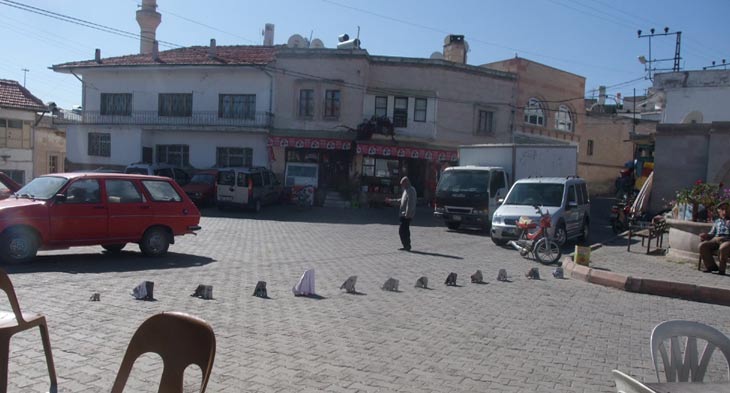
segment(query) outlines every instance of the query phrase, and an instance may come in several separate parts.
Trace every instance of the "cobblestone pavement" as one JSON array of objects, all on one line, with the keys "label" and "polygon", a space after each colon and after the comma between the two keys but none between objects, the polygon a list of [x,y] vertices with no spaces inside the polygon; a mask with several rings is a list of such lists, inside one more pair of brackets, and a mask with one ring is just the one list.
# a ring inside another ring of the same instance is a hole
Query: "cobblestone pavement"
[{"label": "cobblestone pavement", "polygon": [[[394,209],[299,209],[283,206],[270,208],[260,214],[207,211],[198,237],[180,237],[165,259],[141,258],[136,245],[128,245],[121,255],[105,255],[99,246],[43,253],[34,263],[8,267],[23,309],[47,315],[61,392],[102,392],[110,389],[129,340],[142,321],[161,311],[184,311],[207,320],[215,330],[218,348],[208,392],[486,392],[614,392],[611,369],[619,369],[648,382],[655,378],[649,350],[649,332],[659,321],[678,318],[702,321],[730,334],[730,315],[726,307],[630,293],[570,279],[558,280],[549,275],[552,269],[520,257],[516,251],[494,246],[484,234],[448,231],[433,220],[425,209],[418,212],[412,227],[414,252],[400,252]],[[9,392],[43,392],[49,388],[38,331],[16,334],[11,344]],[[155,355],[144,355],[134,367],[127,392],[155,392],[162,368]],[[315,268],[318,299],[293,297],[291,288],[305,269]],[[136,301],[130,295],[131,289],[144,279],[155,282],[155,302]],[[215,300],[203,300],[189,296],[198,284],[212,284]],[[349,275],[357,275],[357,295],[346,294],[338,288]],[[186,391],[193,392],[200,379],[198,367],[192,366],[186,375]],[[270,300],[250,296],[258,279],[267,281]],[[389,276],[400,280],[400,292],[384,292],[379,288]],[[471,284],[468,277],[481,268],[488,283],[484,285]],[[449,272],[457,272],[459,287],[447,287],[442,284]],[[527,269],[538,266],[543,279],[536,281],[525,279]],[[428,276],[431,290],[413,288],[417,277]],[[507,268],[512,282],[495,281],[499,268]],[[625,258],[644,264],[644,256],[624,253]],[[101,294],[101,302],[88,302],[93,291]],[[597,261],[608,248],[593,253]]]}]

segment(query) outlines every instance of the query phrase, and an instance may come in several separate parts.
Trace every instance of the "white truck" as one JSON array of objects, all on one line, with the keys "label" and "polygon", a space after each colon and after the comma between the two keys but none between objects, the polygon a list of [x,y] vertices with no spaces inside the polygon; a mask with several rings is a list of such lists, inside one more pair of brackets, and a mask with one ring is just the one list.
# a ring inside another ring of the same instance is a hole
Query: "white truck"
[{"label": "white truck", "polygon": [[530,177],[558,177],[577,176],[577,145],[521,144],[484,144],[459,146],[459,166],[446,168],[442,174],[437,187],[434,205],[434,215],[443,219],[446,226],[451,229],[462,227],[476,227],[487,230],[491,225],[492,216],[499,204],[498,200],[505,197],[509,188],[514,181]]}]

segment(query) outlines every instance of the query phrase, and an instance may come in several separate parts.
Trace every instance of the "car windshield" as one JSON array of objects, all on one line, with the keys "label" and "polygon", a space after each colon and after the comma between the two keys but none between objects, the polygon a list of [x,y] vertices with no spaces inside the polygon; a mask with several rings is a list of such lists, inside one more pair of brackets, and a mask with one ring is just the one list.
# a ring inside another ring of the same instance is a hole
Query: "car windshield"
[{"label": "car windshield", "polygon": [[445,171],[437,187],[437,192],[467,192],[486,193],[488,188],[490,173],[489,171]]},{"label": "car windshield", "polygon": [[513,186],[504,203],[506,205],[526,205],[530,206],[534,205],[545,206],[561,206],[562,202],[564,185],[557,183],[518,183]]},{"label": "car windshield", "polygon": [[211,174],[194,174],[189,183],[192,184],[214,184],[215,180],[215,175]]},{"label": "car windshield", "polygon": [[69,180],[63,177],[47,176],[43,176],[35,179],[28,183],[15,193],[16,196],[21,197],[45,200],[52,198],[64,185]]},{"label": "car windshield", "polygon": [[130,174],[136,174],[147,175],[148,173],[147,169],[145,168],[126,168],[125,173]]}]

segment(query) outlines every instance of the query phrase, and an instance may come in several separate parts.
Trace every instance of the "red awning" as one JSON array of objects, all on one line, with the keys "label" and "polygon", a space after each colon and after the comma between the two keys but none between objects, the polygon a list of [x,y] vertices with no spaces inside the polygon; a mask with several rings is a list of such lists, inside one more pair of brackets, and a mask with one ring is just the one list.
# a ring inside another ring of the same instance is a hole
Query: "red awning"
[{"label": "red awning", "polygon": [[284,137],[274,136],[268,138],[268,146],[299,148],[324,149],[329,150],[350,150],[352,145],[351,141],[338,139],[326,138],[290,137]]},{"label": "red awning", "polygon": [[357,154],[372,155],[376,155],[388,157],[395,157],[406,158],[423,159],[431,161],[445,161],[458,162],[458,152],[455,150],[447,150],[397,146],[387,146],[375,144],[362,143],[358,142],[356,150]]}]

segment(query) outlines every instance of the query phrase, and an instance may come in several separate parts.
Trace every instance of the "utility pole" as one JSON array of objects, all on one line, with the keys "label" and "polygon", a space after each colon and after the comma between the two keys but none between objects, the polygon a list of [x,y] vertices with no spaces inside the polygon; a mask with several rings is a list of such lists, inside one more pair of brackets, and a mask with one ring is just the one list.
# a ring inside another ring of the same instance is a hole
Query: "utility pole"
[{"label": "utility pole", "polygon": [[713,60],[711,66],[707,66],[703,67],[703,70],[711,69],[714,68],[723,67],[723,69],[727,69],[727,66],[726,59],[722,59],[722,63],[720,64],[715,64],[717,63]]},{"label": "utility pole", "polygon": [[[680,63],[681,57],[680,53],[681,45],[681,31],[669,33],[669,27],[664,28],[664,33],[656,33],[654,28],[650,28],[650,34],[642,34],[642,30],[638,30],[637,33],[638,38],[649,38],[649,57],[639,56],[639,62],[645,66],[645,71],[648,72],[648,79],[653,81],[653,71],[671,71],[676,72],[680,71]],[[652,45],[651,38],[657,36],[668,36],[671,35],[676,35],[675,54],[673,58],[659,59],[652,59]],[[666,61],[673,61],[673,66],[671,69],[667,68],[659,69],[655,68],[654,63],[660,62],[664,62]]]},{"label": "utility pole", "polygon": [[20,70],[24,72],[23,86],[25,89],[26,83],[26,78],[27,72],[31,71],[30,70],[26,68],[23,68]]}]

